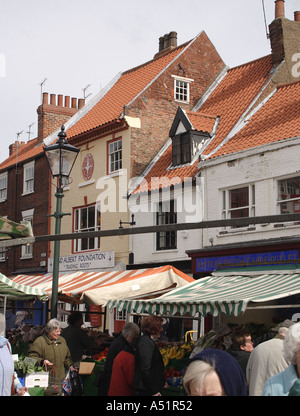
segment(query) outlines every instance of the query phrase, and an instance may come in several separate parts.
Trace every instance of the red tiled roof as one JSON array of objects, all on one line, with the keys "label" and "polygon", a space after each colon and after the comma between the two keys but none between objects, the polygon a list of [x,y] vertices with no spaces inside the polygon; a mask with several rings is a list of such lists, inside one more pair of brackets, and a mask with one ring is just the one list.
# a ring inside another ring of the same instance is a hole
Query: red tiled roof
[{"label": "red tiled roof", "polygon": [[187,44],[187,43],[172,50],[168,53],[162,56],[152,60],[140,66],[124,72],[114,85],[109,90],[101,100],[76,123],[76,124],[69,128],[67,133],[69,139],[74,136],[93,129],[117,119],[121,116],[124,106],[130,103],[161,71],[165,69],[168,64],[182,51]]},{"label": "red tiled roof", "polygon": [[4,161],[0,164],[0,170],[3,170],[18,163],[23,162],[32,158],[33,157],[43,153],[43,150],[42,143],[38,142],[37,138],[31,140],[19,147],[18,152],[15,152]]},{"label": "red tiled roof", "polygon": [[[272,64],[270,55],[231,69],[230,69],[226,75],[201,106],[197,112],[185,112],[191,123],[198,129],[204,131],[203,127],[208,131],[216,120],[217,115],[220,117],[218,126],[214,138],[205,150],[205,155],[209,154],[220,145],[239,120],[243,114],[260,92],[270,77]],[[148,190],[145,180],[133,193],[139,193],[169,186],[170,181],[175,181],[175,177],[177,183],[182,183],[185,177],[194,177],[199,171],[197,167],[198,159],[192,164],[169,169],[172,161],[172,148],[170,145],[144,178],[148,184]],[[151,178],[155,177],[166,178],[160,182],[151,183]],[[204,127],[203,121],[206,117],[208,124]]]},{"label": "red tiled roof", "polygon": [[212,132],[217,119],[217,116],[209,115],[207,114],[203,114],[199,112],[195,113],[196,112],[186,111],[189,120],[192,125],[194,130],[201,132],[206,132],[210,133]]},{"label": "red tiled roof", "polygon": [[246,125],[214,154],[211,156],[215,157],[252,148],[266,144],[295,137],[300,136],[300,82],[280,86],[275,93],[250,119]]},{"label": "red tiled roof", "polygon": [[[113,121],[119,119],[122,113],[124,106],[132,100],[162,71],[180,54],[189,42],[187,42],[173,49],[169,52],[146,63],[122,73],[120,77],[117,81],[97,103],[73,125],[67,131],[68,140],[72,137]],[[43,143],[38,143],[36,138],[20,148],[18,154],[18,161],[22,162],[43,153]],[[15,164],[16,156],[15,153],[0,164],[0,170],[6,169]]]}]

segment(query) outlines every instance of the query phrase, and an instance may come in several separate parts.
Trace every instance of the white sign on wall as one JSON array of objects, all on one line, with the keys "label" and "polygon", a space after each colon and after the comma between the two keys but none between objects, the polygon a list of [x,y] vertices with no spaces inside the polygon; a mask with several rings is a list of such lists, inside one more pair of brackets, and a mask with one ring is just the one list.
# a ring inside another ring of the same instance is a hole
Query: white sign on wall
[{"label": "white sign on wall", "polygon": [[[99,251],[90,251],[92,252],[87,252],[69,255],[67,256],[61,256],[59,262],[59,272],[71,271],[72,272],[77,271],[94,270],[113,267],[115,266],[115,262],[114,251],[109,251],[105,252]],[[48,258],[48,272],[53,272],[53,258]]]}]

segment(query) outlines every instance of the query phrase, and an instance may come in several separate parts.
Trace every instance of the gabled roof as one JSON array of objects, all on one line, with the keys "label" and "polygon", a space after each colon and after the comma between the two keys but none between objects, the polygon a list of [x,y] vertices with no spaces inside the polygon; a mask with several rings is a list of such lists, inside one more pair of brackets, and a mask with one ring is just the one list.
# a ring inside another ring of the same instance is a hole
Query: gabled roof
[{"label": "gabled roof", "polygon": [[[200,101],[193,111],[185,112],[186,116],[189,120],[190,124],[198,131],[209,131],[218,118],[218,124],[215,133],[206,146],[202,150],[202,154],[209,155],[218,149],[226,138],[238,123],[242,117],[246,114],[267,85],[271,78],[272,74],[272,66],[271,55],[270,55],[231,69],[230,69],[220,82],[206,94],[206,100]],[[198,161],[198,156],[189,164],[178,167],[172,167],[172,148],[170,141],[170,144],[147,172],[144,177],[145,180],[132,192],[137,193],[144,192],[169,186],[171,184],[179,184],[183,182],[184,178],[191,177],[195,177],[199,171],[197,167]],[[150,179],[155,177],[160,178],[165,179],[157,182]]]},{"label": "gabled roof", "polygon": [[279,141],[300,136],[300,81],[294,83],[286,84],[278,87],[276,91],[262,107],[252,116],[244,127],[228,141],[215,153],[211,156],[215,157],[244,150]]},{"label": "gabled roof", "polygon": [[[109,85],[102,90],[69,120],[65,124],[68,140],[75,136],[84,133],[122,118],[124,107],[129,104],[133,100],[167,68],[194,40],[193,39],[152,60],[132,69],[126,71],[115,77]],[[43,153],[43,144],[36,138],[21,147],[18,152],[18,163],[23,162],[36,156]],[[4,170],[16,163],[16,152],[0,164],[0,170]],[[48,145],[57,140],[57,131],[49,136],[43,141]]]},{"label": "gabled roof", "polygon": [[78,122],[68,129],[67,135],[69,139],[79,134],[86,132],[120,118],[123,114],[124,106],[129,105],[131,101],[135,99],[149,84],[153,82],[160,73],[167,68],[170,63],[181,53],[190,42],[188,42],[175,48],[168,53],[162,56],[152,60],[142,65],[122,73],[120,77],[108,91]]}]

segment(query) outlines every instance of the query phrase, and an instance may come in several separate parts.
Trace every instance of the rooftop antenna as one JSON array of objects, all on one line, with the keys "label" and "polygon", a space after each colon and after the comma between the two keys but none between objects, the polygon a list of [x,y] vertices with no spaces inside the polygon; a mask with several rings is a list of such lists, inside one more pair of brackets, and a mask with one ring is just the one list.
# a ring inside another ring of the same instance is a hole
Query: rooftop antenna
[{"label": "rooftop antenna", "polygon": [[47,80],[47,78],[46,78],[40,83],[41,91],[41,104],[43,101],[43,86]]},{"label": "rooftop antenna", "polygon": [[28,126],[28,130],[30,131],[27,131],[28,135],[28,139],[30,142],[30,135],[34,133],[31,132],[31,128],[35,123],[34,122]]},{"label": "rooftop antenna", "polygon": [[22,131],[16,133],[17,137],[17,141],[16,145],[17,143],[16,150],[16,174],[18,173],[17,169],[18,161],[18,154],[19,140],[19,136],[23,133],[23,129]]},{"label": "rooftop antenna", "polygon": [[87,96],[86,94],[86,90],[92,85],[90,84],[89,84],[81,90],[83,90],[83,97],[85,101],[91,94],[90,92]]},{"label": "rooftop antenna", "polygon": [[265,9],[264,0],[262,0],[262,5],[263,9],[264,19],[266,34],[267,39],[269,39],[270,36],[268,32],[266,18],[266,14]]}]

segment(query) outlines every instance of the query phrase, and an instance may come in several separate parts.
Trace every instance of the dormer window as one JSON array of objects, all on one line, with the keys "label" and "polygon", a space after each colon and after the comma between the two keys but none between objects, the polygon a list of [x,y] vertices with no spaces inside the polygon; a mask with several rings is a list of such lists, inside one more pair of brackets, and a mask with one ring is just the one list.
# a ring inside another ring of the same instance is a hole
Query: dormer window
[{"label": "dormer window", "polygon": [[169,133],[169,136],[172,140],[172,167],[176,167],[185,164],[192,163],[209,142],[213,135],[218,125],[219,117],[186,111],[179,106]]},{"label": "dormer window", "polygon": [[174,79],[174,97],[175,101],[183,102],[185,103],[189,103],[190,101],[190,83],[194,80],[187,78],[171,75]]},{"label": "dormer window", "polygon": [[191,142],[190,133],[188,132],[184,132],[186,133],[179,134],[173,137],[172,140],[172,162],[173,166],[176,166],[191,162]]}]

